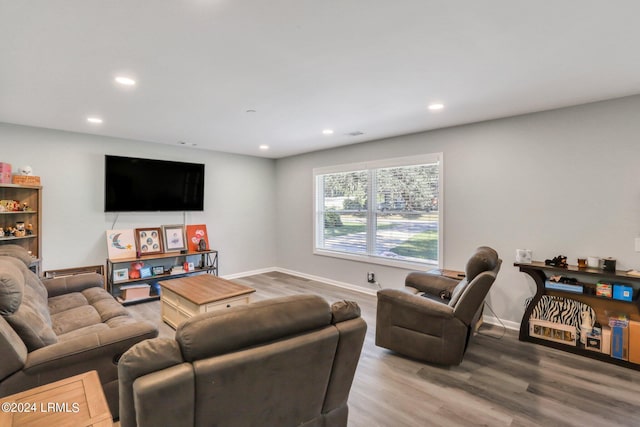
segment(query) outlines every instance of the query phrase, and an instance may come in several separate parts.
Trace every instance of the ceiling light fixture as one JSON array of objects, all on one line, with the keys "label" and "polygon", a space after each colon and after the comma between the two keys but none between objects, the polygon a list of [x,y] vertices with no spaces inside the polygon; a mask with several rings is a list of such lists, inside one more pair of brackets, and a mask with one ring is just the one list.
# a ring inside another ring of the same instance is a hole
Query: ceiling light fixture
[{"label": "ceiling light fixture", "polygon": [[269,146],[265,144],[261,145],[259,147],[260,150],[268,150],[269,148]]},{"label": "ceiling light fixture", "polygon": [[440,103],[432,103],[434,104],[430,104],[428,107],[429,110],[434,111],[440,110],[444,108],[444,105]]},{"label": "ceiling light fixture", "polygon": [[331,129],[325,129],[321,132],[325,135],[330,135],[334,133],[335,132]]},{"label": "ceiling light fixture", "polygon": [[117,76],[115,79],[116,82],[122,85],[129,86],[134,86],[136,83],[136,81],[130,78],[122,76]]},{"label": "ceiling light fixture", "polygon": [[87,122],[94,124],[99,124],[103,123],[103,119],[102,119],[98,117],[87,117]]}]

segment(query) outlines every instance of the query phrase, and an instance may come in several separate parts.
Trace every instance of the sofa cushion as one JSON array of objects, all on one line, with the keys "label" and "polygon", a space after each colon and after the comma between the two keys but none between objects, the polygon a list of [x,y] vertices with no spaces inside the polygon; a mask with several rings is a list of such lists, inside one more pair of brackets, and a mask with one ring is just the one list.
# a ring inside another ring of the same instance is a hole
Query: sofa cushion
[{"label": "sofa cushion", "polygon": [[63,334],[58,335],[58,341],[63,342],[68,341],[81,336],[92,334],[97,334],[104,330],[111,329],[105,323],[99,323],[88,326],[79,328]]},{"label": "sofa cushion", "polygon": [[[330,307],[324,299],[316,295],[295,295],[287,297],[275,298],[246,305],[227,310],[223,310],[200,314],[189,319],[180,325],[176,332],[176,339],[180,345],[184,359],[189,362],[269,342],[284,337],[320,328],[329,325],[332,317]],[[212,335],[211,332],[217,330],[224,331],[224,333]]]},{"label": "sofa cushion", "polygon": [[87,300],[82,293],[78,292],[73,292],[68,294],[49,298],[48,301],[48,305],[50,314],[53,315],[62,312],[85,305],[89,305]]},{"label": "sofa cushion", "polygon": [[12,257],[21,261],[25,266],[29,266],[33,262],[33,258],[29,254],[27,250],[20,246],[16,245],[8,244],[0,245],[0,256],[7,256]]},{"label": "sofa cushion", "polygon": [[0,365],[0,380],[1,380],[21,369],[25,364],[27,357],[27,349],[23,342],[13,329],[1,315],[0,317],[0,349],[2,349],[2,359]]},{"label": "sofa cushion", "polygon": [[[94,302],[93,306],[100,316],[102,322],[106,322],[114,318],[124,316],[128,316],[128,313],[125,307],[124,307],[111,297],[112,298],[99,300]],[[107,294],[107,291],[102,290]]]},{"label": "sofa cushion", "polygon": [[107,292],[104,288],[100,287],[91,287],[83,290],[82,291],[83,296],[87,299],[88,303],[94,305],[97,301],[106,300],[115,301],[112,295]]},{"label": "sofa cushion", "polygon": [[48,345],[58,342],[56,335],[50,325],[43,321],[42,317],[25,301],[14,314],[3,316],[22,340],[26,346],[29,352]]},{"label": "sofa cushion", "polygon": [[348,320],[356,318],[361,316],[361,311],[359,306],[356,302],[344,300],[336,302],[331,305],[332,317],[332,324],[334,324]]},{"label": "sofa cushion", "polygon": [[40,278],[32,271],[25,266],[19,264],[19,267],[22,271],[24,275],[25,279],[25,287],[32,289],[35,295],[37,296],[39,304],[48,311],[48,293],[46,288],[40,280]]},{"label": "sofa cushion", "polygon": [[27,305],[31,307],[36,314],[41,318],[43,322],[50,326],[52,325],[51,320],[47,298],[43,299],[41,296],[33,287],[26,285],[24,289],[22,304],[20,305]]},{"label": "sofa cushion", "polygon": [[53,330],[57,335],[61,335],[82,328],[96,324],[102,323],[100,315],[93,306],[88,305],[84,305],[52,315],[52,324]]},{"label": "sofa cushion", "polygon": [[8,315],[16,312],[22,301],[24,288],[24,278],[22,273],[19,268],[6,257],[0,257],[0,315]]}]

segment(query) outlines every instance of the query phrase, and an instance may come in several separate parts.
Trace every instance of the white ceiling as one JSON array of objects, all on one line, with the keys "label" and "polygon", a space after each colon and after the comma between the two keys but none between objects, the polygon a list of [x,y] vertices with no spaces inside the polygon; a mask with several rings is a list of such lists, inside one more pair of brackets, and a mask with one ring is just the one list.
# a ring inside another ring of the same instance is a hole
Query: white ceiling
[{"label": "white ceiling", "polygon": [[[422,1],[384,0],[0,0],[0,122],[4,122],[176,145],[181,140],[199,148],[276,158],[352,143],[640,93],[640,1],[598,1],[582,0],[537,1],[511,0]],[[121,73],[138,80],[135,88],[120,88],[112,79]],[[430,102],[442,102],[446,108],[434,113],[426,109]],[[105,121],[98,126],[85,122],[88,115],[100,116]],[[336,131],[332,136],[321,134],[326,127]],[[270,145],[269,151],[258,150],[261,143]],[[346,135],[357,130],[365,134],[358,136]]]}]

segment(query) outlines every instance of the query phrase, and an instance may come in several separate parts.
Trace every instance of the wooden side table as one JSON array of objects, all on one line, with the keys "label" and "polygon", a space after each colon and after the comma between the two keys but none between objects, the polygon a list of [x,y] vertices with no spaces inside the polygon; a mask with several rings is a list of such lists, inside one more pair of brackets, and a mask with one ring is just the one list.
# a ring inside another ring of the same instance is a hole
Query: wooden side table
[{"label": "wooden side table", "polygon": [[112,417],[96,370],[85,373],[8,396],[0,398],[0,426],[82,426],[113,427]]}]

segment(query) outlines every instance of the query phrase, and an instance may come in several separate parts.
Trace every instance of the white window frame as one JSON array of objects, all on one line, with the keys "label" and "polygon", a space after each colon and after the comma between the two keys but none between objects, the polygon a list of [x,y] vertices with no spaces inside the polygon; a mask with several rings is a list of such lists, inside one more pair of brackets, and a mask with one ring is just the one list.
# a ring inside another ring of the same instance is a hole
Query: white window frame
[{"label": "white window frame", "polygon": [[[440,268],[444,265],[443,254],[443,225],[444,195],[443,186],[444,166],[442,153],[433,153],[420,155],[332,166],[313,168],[313,254],[361,262],[411,269]],[[342,173],[385,168],[411,166],[435,163],[439,162],[438,187],[438,258],[437,263],[427,262],[417,262],[383,257],[372,253],[374,249],[370,242],[375,242],[376,229],[375,225],[375,210],[376,190],[375,185],[369,182],[367,199],[369,200],[367,214],[367,254],[360,254],[329,250],[318,246],[323,241],[322,228],[318,226],[320,219],[324,220],[324,212],[320,211],[318,207],[323,206],[323,191],[319,191],[319,176],[335,173]]]}]

